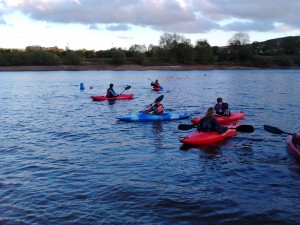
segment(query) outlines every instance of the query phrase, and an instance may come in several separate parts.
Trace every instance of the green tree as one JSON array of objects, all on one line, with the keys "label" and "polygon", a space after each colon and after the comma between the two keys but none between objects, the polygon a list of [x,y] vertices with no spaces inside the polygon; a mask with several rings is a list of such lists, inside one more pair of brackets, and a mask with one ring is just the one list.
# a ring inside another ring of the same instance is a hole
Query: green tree
[{"label": "green tree", "polygon": [[251,46],[252,47],[252,51],[254,55],[258,55],[262,53],[262,43],[261,45],[258,41],[254,41]]},{"label": "green tree", "polygon": [[81,53],[77,51],[68,50],[64,56],[63,60],[63,64],[68,65],[78,65],[82,64],[83,60],[82,59]]},{"label": "green tree", "polygon": [[264,54],[269,55],[276,55],[281,54],[281,49],[277,42],[273,39],[265,41],[263,48],[263,50]]},{"label": "green tree", "polygon": [[57,55],[51,52],[42,50],[36,50],[32,51],[28,51],[27,54],[31,65],[56,65],[60,64],[60,57]]},{"label": "green tree", "polygon": [[211,62],[212,62],[213,56],[213,50],[207,41],[208,40],[199,40],[196,42],[195,49],[195,57],[197,62],[201,64],[207,64]]},{"label": "green tree", "polygon": [[190,39],[185,38],[183,35],[179,35],[175,33],[174,34],[164,33],[160,38],[159,44],[160,48],[164,49],[167,56],[169,60],[169,62],[174,63],[178,62],[183,63],[188,63],[192,57],[193,53],[191,50],[192,47]]},{"label": "green tree", "polygon": [[175,49],[176,51],[176,56],[177,62],[185,64],[192,64],[193,62],[193,54],[194,50],[192,45],[191,45],[190,41],[186,41],[182,43],[179,43]]},{"label": "green tree", "polygon": [[284,54],[289,55],[295,54],[298,50],[299,51],[300,42],[298,41],[297,37],[287,37],[285,38],[284,38],[282,43],[280,45],[282,49]]},{"label": "green tree", "polygon": [[121,65],[126,63],[126,55],[122,49],[117,49],[119,50],[112,51],[112,60],[114,64]]}]

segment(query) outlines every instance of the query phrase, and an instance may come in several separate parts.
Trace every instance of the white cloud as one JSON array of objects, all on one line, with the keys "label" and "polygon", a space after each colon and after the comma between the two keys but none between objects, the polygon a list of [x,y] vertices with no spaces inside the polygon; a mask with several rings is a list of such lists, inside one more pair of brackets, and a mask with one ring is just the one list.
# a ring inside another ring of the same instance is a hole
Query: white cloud
[{"label": "white cloud", "polygon": [[[157,44],[159,38],[164,32],[179,33],[198,40],[197,36],[203,38],[203,36],[211,37],[212,42],[219,46],[220,42],[225,44],[228,40],[220,40],[236,32],[247,32],[255,34],[257,39],[263,33],[265,37],[270,34],[282,36],[300,33],[299,21],[300,1],[296,0],[258,0],[247,1],[239,0],[125,0],[35,0],[1,0],[0,5],[0,30],[9,36],[13,36],[12,32],[18,33],[22,38],[22,33],[17,30],[22,30],[20,18],[27,21],[27,29],[37,30],[37,23],[39,32],[50,33],[62,28],[69,33],[61,32],[61,43],[66,39],[73,40],[80,45],[76,38],[79,30],[87,35],[101,36],[101,38],[114,39],[114,43],[125,44],[124,39],[117,37],[129,37],[127,45],[141,40],[146,44]],[[224,34],[217,37],[212,36],[217,32]],[[2,44],[4,38],[0,38]],[[35,40],[33,34],[31,39]]]}]

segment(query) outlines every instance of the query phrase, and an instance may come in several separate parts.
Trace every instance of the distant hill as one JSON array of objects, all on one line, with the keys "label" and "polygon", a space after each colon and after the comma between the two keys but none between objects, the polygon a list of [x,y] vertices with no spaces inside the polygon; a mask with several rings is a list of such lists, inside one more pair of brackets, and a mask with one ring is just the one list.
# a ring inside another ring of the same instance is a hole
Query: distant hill
[{"label": "distant hill", "polygon": [[264,41],[258,43],[264,43],[268,41],[274,41],[278,43],[282,43],[285,39],[292,37],[295,37],[299,42],[300,40],[300,36],[286,36],[288,37],[283,37],[279,38],[271,39]]}]

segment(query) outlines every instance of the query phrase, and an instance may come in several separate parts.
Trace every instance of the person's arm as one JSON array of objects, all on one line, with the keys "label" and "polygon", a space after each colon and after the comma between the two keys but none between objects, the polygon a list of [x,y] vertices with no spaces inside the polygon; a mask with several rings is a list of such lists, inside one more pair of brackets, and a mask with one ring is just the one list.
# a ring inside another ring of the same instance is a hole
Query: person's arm
[{"label": "person's arm", "polygon": [[197,126],[197,130],[198,132],[203,131],[203,125],[202,127],[203,120],[206,118],[204,117],[201,119],[200,120]]},{"label": "person's arm", "polygon": [[222,127],[219,122],[215,119],[214,118],[212,122],[213,124],[214,130],[220,134],[222,134],[226,132],[228,128],[226,127]]}]

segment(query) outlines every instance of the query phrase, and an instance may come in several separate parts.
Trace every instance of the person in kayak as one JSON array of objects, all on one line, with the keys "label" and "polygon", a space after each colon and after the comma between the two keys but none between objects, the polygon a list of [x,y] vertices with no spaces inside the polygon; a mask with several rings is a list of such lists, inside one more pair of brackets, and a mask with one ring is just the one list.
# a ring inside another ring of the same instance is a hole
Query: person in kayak
[{"label": "person in kayak", "polygon": [[214,107],[215,110],[217,115],[224,116],[222,115],[226,116],[230,116],[231,115],[230,112],[229,108],[228,103],[224,103],[221,97],[217,98],[217,103]]},{"label": "person in kayak", "polygon": [[109,85],[109,89],[108,87],[106,95],[107,98],[111,98],[119,96],[117,93],[116,94],[113,88],[114,85],[112,83]]},{"label": "person in kayak", "polygon": [[292,142],[296,145],[298,146],[296,147],[300,147],[300,133],[294,133],[292,136]]},{"label": "person in kayak", "polygon": [[202,132],[217,132],[221,134],[226,132],[228,128],[224,126],[221,126],[218,121],[214,118],[214,116],[216,112],[214,108],[215,107],[210,107],[207,111],[206,115],[200,120],[198,125],[197,127],[197,131]]},{"label": "person in kayak", "polygon": [[151,105],[149,109],[142,111],[143,113],[150,114],[159,115],[163,115],[164,110],[164,106],[159,102],[156,102],[152,105]]},{"label": "person in kayak", "polygon": [[153,86],[155,88],[160,88],[160,85],[157,79],[156,78],[155,82],[151,82],[151,86]]}]

